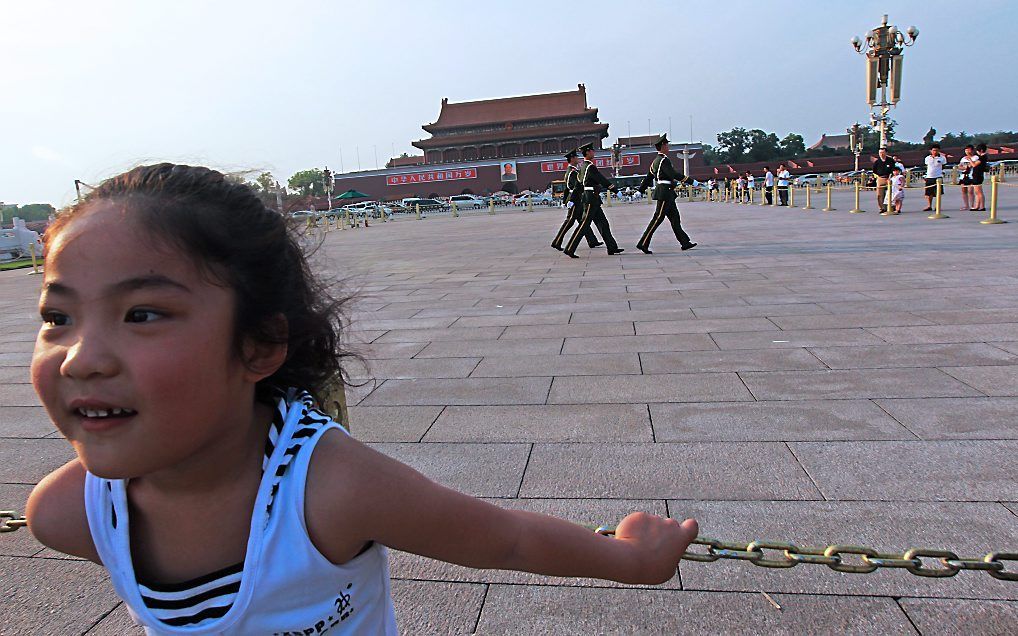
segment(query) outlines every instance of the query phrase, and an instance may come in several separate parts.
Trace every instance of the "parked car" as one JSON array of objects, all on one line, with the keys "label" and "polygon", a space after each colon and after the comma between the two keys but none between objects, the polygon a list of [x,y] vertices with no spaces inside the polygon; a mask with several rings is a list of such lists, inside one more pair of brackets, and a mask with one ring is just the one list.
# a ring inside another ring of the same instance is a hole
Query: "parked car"
[{"label": "parked car", "polygon": [[486,203],[483,198],[469,194],[462,194],[460,195],[455,195],[449,198],[450,203],[455,202],[458,209],[480,209],[486,207]]},{"label": "parked car", "polygon": [[552,197],[546,194],[529,193],[518,196],[515,200],[515,204],[520,206],[525,205],[530,202],[534,205],[551,205],[553,201]]},{"label": "parked car", "polygon": [[418,207],[422,211],[440,211],[449,209],[449,205],[438,200],[429,198],[409,198],[403,200],[403,205],[410,210],[416,211]]},{"label": "parked car", "polygon": [[835,180],[829,176],[822,176],[816,173],[812,173],[808,174],[796,176],[793,182],[795,186],[799,186],[801,187],[807,185],[813,186],[834,184]]},{"label": "parked car", "polygon": [[840,183],[851,183],[864,177],[866,170],[853,170],[850,171],[839,173],[835,179]]}]

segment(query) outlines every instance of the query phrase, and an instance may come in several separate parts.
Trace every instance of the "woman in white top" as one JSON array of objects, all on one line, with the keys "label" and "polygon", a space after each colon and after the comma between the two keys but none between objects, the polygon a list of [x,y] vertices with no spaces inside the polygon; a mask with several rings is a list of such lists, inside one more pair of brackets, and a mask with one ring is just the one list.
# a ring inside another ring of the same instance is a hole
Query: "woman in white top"
[{"label": "woman in white top", "polygon": [[780,164],[778,169],[777,178],[780,202],[779,205],[784,206],[788,206],[788,195],[789,181],[791,177],[789,171],[785,168],[784,164]]}]

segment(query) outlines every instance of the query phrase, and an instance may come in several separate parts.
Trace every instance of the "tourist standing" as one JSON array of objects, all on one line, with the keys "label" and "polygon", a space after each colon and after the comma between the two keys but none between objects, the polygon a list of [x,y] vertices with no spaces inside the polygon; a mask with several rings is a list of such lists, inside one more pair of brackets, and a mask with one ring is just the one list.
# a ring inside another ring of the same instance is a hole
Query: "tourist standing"
[{"label": "tourist standing", "polygon": [[893,211],[882,211],[881,215],[900,214],[904,198],[905,178],[901,167],[896,165],[893,169],[892,175],[889,179],[889,194]]},{"label": "tourist standing", "polygon": [[623,252],[624,248],[619,248],[611,233],[608,221],[602,209],[602,202],[600,196],[602,189],[610,190],[615,189],[615,185],[600,173],[594,163],[594,151],[593,144],[589,143],[578,148],[583,156],[583,163],[579,175],[579,185],[582,189],[581,203],[583,210],[579,224],[570,238],[563,253],[572,258],[578,258],[575,254],[580,238],[592,223],[597,227],[610,255],[614,255]]},{"label": "tourist standing", "polygon": [[972,211],[985,211],[985,195],[983,189],[983,185],[985,174],[987,167],[987,148],[985,143],[980,143],[976,148],[976,155],[972,158],[971,179],[971,183],[970,187],[971,191],[972,207]]},{"label": "tourist standing", "polygon": [[947,159],[940,153],[940,143],[935,143],[930,146],[929,154],[925,159],[926,170],[925,181],[925,195],[927,206],[923,211],[931,211],[934,199],[937,195],[937,180],[943,178],[943,169]]},{"label": "tourist standing", "polygon": [[755,178],[750,171],[746,171],[747,193],[747,200],[752,201],[752,193],[755,188]]},{"label": "tourist standing", "polygon": [[784,163],[778,166],[777,182],[779,193],[779,205],[784,206],[788,206],[788,197],[789,181],[791,177],[789,171],[785,168]]},{"label": "tourist standing", "polygon": [[876,198],[878,205],[878,211],[883,212],[887,209],[886,199],[888,182],[895,167],[895,162],[888,154],[886,147],[881,147],[878,152],[878,156],[874,161],[872,165],[872,170],[876,178]]},{"label": "tourist standing", "polygon": [[[565,154],[568,165],[564,178],[566,190],[563,194],[566,211],[566,217],[551,245],[555,249],[562,251],[562,243],[570,227],[579,221],[581,206],[582,189],[579,185],[578,170],[576,166],[579,160],[576,150],[571,150]],[[598,242],[589,224],[583,235],[591,249],[598,247],[603,244]]]},{"label": "tourist standing", "polygon": [[696,246],[682,228],[680,216],[676,203],[675,186],[685,182],[692,182],[691,178],[676,170],[668,157],[668,140],[666,135],[661,135],[655,145],[659,153],[652,163],[649,171],[641,184],[641,189],[646,189],[653,180],[654,186],[652,198],[656,201],[655,213],[636,247],[646,254],[653,254],[649,247],[654,233],[666,216],[669,220],[674,234],[681,246],[681,250],[688,250]]},{"label": "tourist standing", "polygon": [[961,211],[968,211],[976,207],[974,201],[970,201],[971,189],[971,171],[975,154],[975,150],[973,144],[967,144],[964,149],[964,155],[960,160],[958,166],[959,182],[962,198]]},{"label": "tourist standing", "polygon": [[764,183],[764,193],[767,205],[773,205],[773,200],[774,175],[770,170],[769,166],[765,166]]}]

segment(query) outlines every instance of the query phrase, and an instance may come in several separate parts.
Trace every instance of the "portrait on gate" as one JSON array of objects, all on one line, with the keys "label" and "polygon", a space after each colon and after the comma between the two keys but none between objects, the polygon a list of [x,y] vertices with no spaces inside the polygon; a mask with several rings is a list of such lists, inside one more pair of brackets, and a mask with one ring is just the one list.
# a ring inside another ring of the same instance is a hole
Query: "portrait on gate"
[{"label": "portrait on gate", "polygon": [[517,166],[516,161],[504,161],[500,163],[501,182],[517,181]]}]

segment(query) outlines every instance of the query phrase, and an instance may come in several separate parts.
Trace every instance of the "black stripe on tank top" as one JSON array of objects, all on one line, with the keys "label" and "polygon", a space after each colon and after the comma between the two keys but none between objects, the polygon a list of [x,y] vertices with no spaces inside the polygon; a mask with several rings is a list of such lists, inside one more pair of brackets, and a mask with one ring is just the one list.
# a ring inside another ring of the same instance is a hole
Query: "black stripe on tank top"
[{"label": "black stripe on tank top", "polygon": [[181,626],[198,623],[211,618],[217,618],[221,617],[227,613],[231,605],[218,607],[211,607],[190,616],[163,619],[159,622],[172,626]]},{"label": "black stripe on tank top", "polygon": [[185,592],[190,589],[198,587],[224,577],[242,572],[243,568],[243,561],[238,563],[184,582],[168,584],[163,584],[151,583],[138,579],[138,583],[155,592],[170,593],[181,592]]},{"label": "black stripe on tank top", "polygon": [[186,609],[197,605],[205,601],[213,598],[235,594],[239,591],[240,585],[240,580],[235,582],[211,589],[199,594],[181,599],[157,599],[145,596],[142,596],[146,606],[150,609],[158,609],[173,610]]}]

